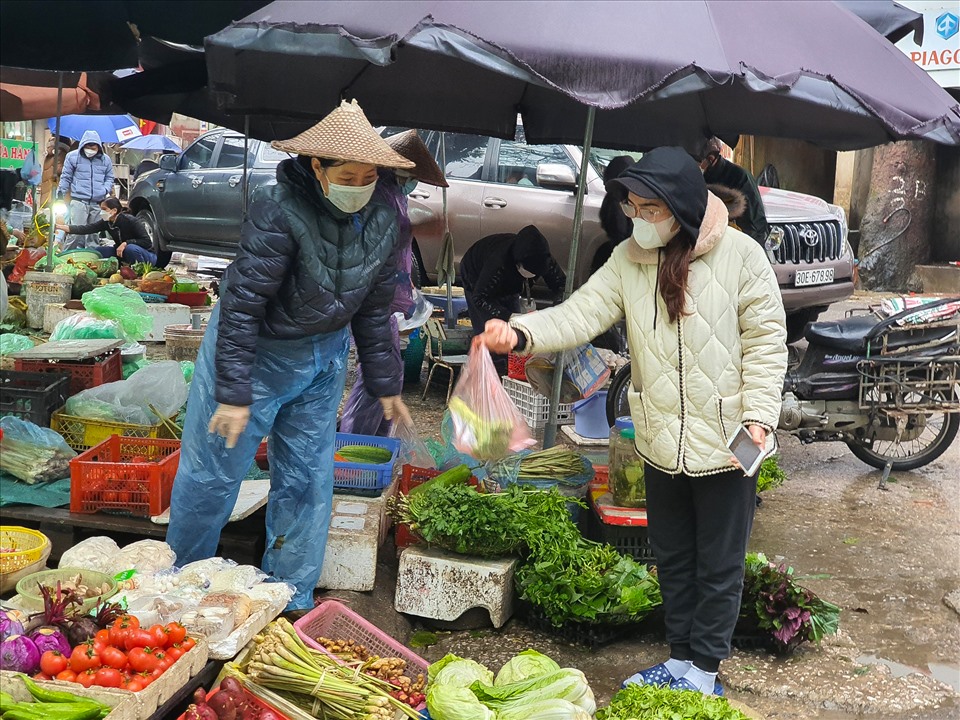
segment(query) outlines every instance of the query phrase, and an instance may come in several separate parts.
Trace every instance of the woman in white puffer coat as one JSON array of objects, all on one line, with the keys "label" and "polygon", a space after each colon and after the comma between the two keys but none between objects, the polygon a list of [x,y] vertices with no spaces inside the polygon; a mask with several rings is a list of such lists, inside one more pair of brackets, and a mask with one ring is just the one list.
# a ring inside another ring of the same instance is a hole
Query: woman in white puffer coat
[{"label": "woman in white puffer coat", "polygon": [[742,423],[758,445],[773,448],[787,361],[785,318],[778,282],[759,243],[729,225],[726,206],[707,188],[697,164],[682,148],[658,148],[606,185],[609,193],[617,193],[634,225],[633,237],[618,246],[609,261],[563,304],[540,312],[488,322],[482,339],[493,352],[541,353],[576,347],[625,318],[632,365],[632,385],[629,396],[638,452],[645,459],[649,539],[657,559],[671,659],[640,672],[625,681],[723,694],[716,676],[720,661],[730,655],[730,642],[739,610],[746,549],[755,507],[756,476],[747,478],[731,457],[726,444]]}]

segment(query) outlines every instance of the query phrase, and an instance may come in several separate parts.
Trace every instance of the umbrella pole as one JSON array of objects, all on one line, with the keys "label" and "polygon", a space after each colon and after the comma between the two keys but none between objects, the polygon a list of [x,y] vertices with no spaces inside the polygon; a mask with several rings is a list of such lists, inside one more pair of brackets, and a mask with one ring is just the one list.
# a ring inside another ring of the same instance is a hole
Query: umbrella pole
[{"label": "umbrella pole", "polygon": [[[566,284],[564,292],[564,300],[572,294],[580,241],[582,234],[582,220],[586,181],[595,119],[595,106],[588,106],[575,206],[573,225],[566,277]],[[543,448],[549,448],[556,444],[557,425],[556,421],[562,385],[564,366],[564,353],[559,351],[556,356],[548,419],[544,429]]]},{"label": "umbrella pole", "polygon": [[[446,324],[448,328],[454,328],[456,324],[453,311],[452,286],[453,280],[452,274],[453,268],[452,260],[447,270],[446,285],[447,302],[445,316]],[[444,240],[449,232],[447,197],[447,187],[442,187],[442,201],[444,225]],[[441,159],[442,167],[446,169],[445,148],[445,133],[440,133],[440,139]]]},{"label": "umbrella pole", "polygon": [[[46,272],[52,272],[54,268],[54,245],[56,218],[55,210],[57,189],[51,187],[51,196],[49,200],[49,223],[47,243],[47,253]],[[57,113],[54,134],[54,150],[52,171],[52,178],[57,178],[58,155],[63,92],[63,73],[58,71]]]}]

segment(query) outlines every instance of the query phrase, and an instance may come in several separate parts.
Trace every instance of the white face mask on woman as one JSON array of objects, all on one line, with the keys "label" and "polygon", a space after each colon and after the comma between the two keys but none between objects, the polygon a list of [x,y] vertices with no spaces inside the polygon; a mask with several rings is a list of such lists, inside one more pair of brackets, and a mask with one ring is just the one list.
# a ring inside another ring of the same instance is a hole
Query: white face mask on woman
[{"label": "white face mask on woman", "polygon": [[101,209],[101,218],[104,220],[109,222],[112,221],[113,216],[113,212],[110,210],[105,210]]},{"label": "white face mask on woman", "polygon": [[358,212],[369,203],[375,190],[376,180],[367,185],[360,187],[340,185],[328,181],[328,190],[326,194],[327,199],[337,208],[343,212],[352,214]]},{"label": "white face mask on woman", "polygon": [[675,223],[675,218],[671,215],[663,220],[653,223],[647,221],[640,218],[633,218],[633,238],[639,247],[648,250],[653,250],[666,245],[679,232],[679,228],[673,231],[672,227]]}]

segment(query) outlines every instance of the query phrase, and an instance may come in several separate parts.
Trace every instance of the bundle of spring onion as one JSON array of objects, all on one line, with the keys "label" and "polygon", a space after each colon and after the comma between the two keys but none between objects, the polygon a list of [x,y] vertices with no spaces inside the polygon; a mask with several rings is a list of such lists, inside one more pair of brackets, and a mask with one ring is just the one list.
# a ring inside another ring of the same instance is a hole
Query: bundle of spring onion
[{"label": "bundle of spring onion", "polygon": [[42,428],[32,423],[13,416],[7,416],[0,420],[0,428],[2,435],[0,442],[0,471],[7,473],[29,484],[61,479],[70,476],[69,460],[77,455],[65,442],[59,434],[48,428]]},{"label": "bundle of spring onion", "polygon": [[257,636],[246,670],[249,680],[277,692],[280,696],[314,716],[332,720],[392,720],[398,710],[408,718],[419,719],[420,715],[408,705],[390,696],[389,692],[396,689],[393,685],[360,672],[355,668],[341,665],[324,653],[307,647],[287,620],[281,618],[268,625],[263,634]]}]

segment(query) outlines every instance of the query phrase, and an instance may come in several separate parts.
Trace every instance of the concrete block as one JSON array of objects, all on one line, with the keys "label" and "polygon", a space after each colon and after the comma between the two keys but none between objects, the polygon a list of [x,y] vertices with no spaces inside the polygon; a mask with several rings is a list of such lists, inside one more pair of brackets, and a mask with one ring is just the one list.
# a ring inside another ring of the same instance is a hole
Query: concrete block
[{"label": "concrete block", "polygon": [[960,266],[950,265],[917,265],[915,269],[915,276],[922,292],[927,293],[935,293],[951,295],[960,293]]},{"label": "concrete block", "polygon": [[[147,313],[153,318],[154,323],[151,331],[144,340],[150,342],[164,342],[164,329],[167,325],[180,324],[190,324],[191,312],[189,306],[170,303],[146,303]],[[84,311],[66,309],[63,304],[48,304],[45,309],[43,326],[44,332],[52,333],[55,326],[61,320]]]},{"label": "concrete block", "polygon": [[336,495],[334,499],[334,504],[321,574],[317,584],[317,588],[344,590],[367,591],[373,590],[375,584],[380,533],[380,509],[375,503],[366,502],[374,498],[366,498]]},{"label": "concrete block", "polygon": [[454,554],[435,548],[412,546],[404,550],[400,557],[394,608],[399,612],[442,621],[454,621],[471,608],[485,608],[494,627],[501,628],[513,614],[513,577],[517,560],[513,558],[499,559],[476,558]]},{"label": "concrete block", "polygon": [[387,503],[397,494],[399,485],[399,478],[395,476],[390,485],[377,497],[372,497],[352,495],[347,491],[335,490],[335,500],[347,500],[368,505],[379,515],[380,528],[378,541],[378,545],[382,546],[386,540],[392,525],[392,520],[387,512]]}]

